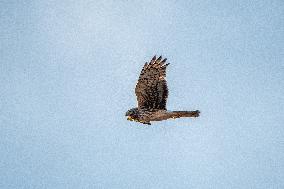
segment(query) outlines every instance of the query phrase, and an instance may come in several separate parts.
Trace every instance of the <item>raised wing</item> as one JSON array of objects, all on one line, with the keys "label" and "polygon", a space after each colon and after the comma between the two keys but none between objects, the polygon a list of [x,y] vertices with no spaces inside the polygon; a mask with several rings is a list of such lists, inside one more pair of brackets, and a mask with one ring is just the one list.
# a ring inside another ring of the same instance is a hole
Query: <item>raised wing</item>
[{"label": "raised wing", "polygon": [[168,95],[168,91],[166,79],[166,68],[169,64],[170,63],[165,64],[167,59],[163,59],[163,61],[161,55],[157,60],[155,55],[149,63],[146,62],[140,74],[138,81],[136,85],[135,91],[137,98],[138,104],[138,108],[141,109],[146,109],[150,110],[155,109],[161,109],[166,110],[166,102]]}]

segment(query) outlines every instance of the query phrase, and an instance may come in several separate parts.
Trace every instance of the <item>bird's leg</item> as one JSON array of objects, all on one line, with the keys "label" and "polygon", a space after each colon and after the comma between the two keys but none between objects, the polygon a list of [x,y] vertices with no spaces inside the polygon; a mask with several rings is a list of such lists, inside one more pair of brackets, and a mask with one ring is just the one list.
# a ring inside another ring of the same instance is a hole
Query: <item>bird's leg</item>
[{"label": "bird's leg", "polygon": [[149,122],[141,122],[141,123],[149,125],[151,125],[151,123]]}]

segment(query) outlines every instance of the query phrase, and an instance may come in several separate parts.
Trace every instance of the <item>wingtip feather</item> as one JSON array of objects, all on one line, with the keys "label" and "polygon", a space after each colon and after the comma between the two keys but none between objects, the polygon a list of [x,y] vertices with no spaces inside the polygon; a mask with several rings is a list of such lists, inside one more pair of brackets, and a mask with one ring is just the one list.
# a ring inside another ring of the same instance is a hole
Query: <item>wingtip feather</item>
[{"label": "wingtip feather", "polygon": [[162,58],[162,57],[163,56],[159,56],[159,58],[155,61],[160,62]]}]

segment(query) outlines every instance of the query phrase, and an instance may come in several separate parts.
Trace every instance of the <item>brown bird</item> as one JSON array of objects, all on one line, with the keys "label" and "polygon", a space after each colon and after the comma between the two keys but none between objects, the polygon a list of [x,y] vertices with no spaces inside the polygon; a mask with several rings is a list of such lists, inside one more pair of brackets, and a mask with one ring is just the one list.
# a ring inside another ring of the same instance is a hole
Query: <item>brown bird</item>
[{"label": "brown bird", "polygon": [[130,109],[126,112],[125,116],[128,116],[127,120],[139,122],[145,124],[151,125],[150,121],[159,121],[166,120],[170,118],[191,117],[198,117],[200,113],[200,110],[190,111],[168,111],[166,108],[166,103],[168,96],[168,89],[166,79],[166,69],[169,64],[170,63],[166,63],[166,58],[162,60],[162,55],[157,60],[155,55],[149,63],[146,62],[140,74],[138,81],[136,85],[135,91],[137,98],[138,103],[138,107]]}]

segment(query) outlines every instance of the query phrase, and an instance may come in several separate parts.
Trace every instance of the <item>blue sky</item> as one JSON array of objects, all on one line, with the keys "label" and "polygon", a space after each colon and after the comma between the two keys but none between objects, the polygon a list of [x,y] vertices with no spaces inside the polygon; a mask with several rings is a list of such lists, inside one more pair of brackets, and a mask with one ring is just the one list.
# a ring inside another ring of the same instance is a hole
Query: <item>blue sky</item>
[{"label": "blue sky", "polygon": [[[280,1],[142,1],[138,2],[117,1],[0,1],[0,99],[0,188],[219,188],[284,188],[284,95],[283,81],[284,77],[283,24],[284,2]],[[136,105],[134,88],[143,64],[155,54],[166,56],[171,64],[168,68],[167,75],[169,89],[168,110],[201,110],[201,116],[196,119],[180,119],[154,123],[149,126],[127,121],[124,115],[126,111]]]}]

